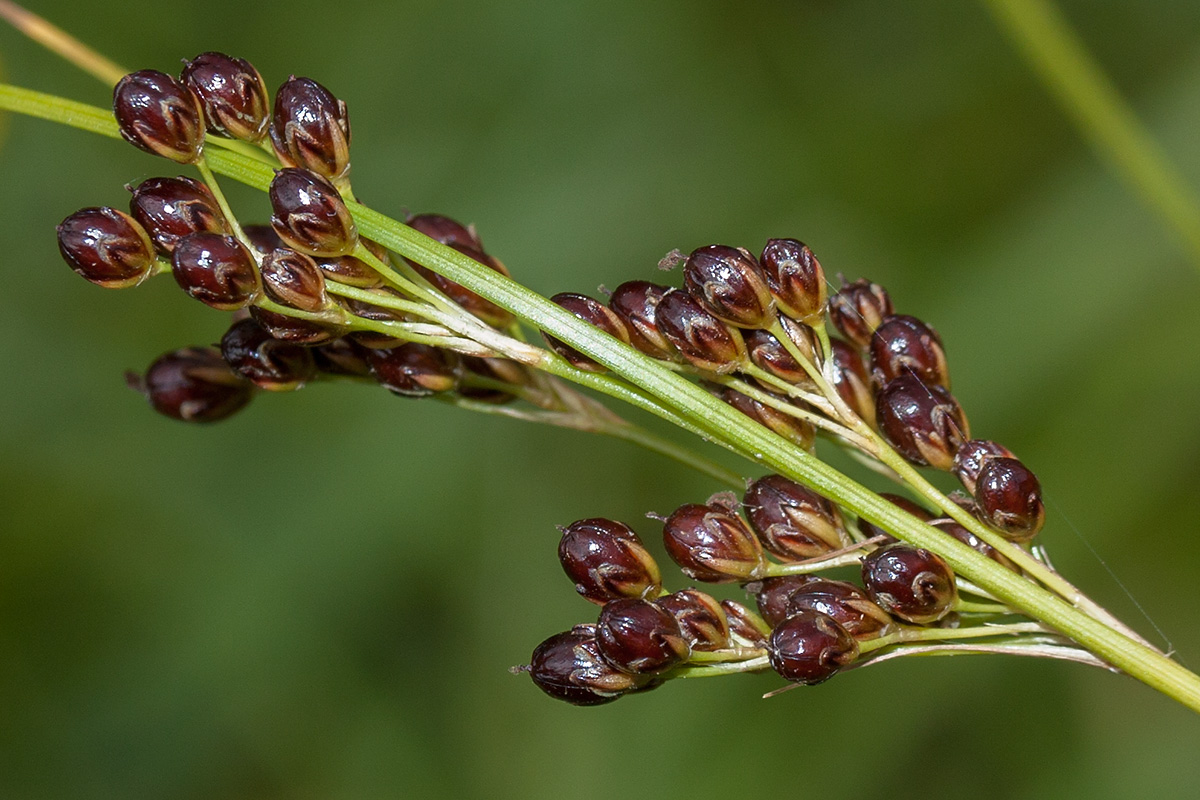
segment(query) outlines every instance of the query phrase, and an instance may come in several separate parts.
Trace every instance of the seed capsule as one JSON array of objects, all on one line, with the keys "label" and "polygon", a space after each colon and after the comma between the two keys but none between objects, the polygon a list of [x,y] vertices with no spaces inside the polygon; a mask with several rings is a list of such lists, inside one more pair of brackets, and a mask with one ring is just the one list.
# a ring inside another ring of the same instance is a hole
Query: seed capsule
[{"label": "seed capsule", "polygon": [[635,280],[622,283],[613,292],[609,300],[609,306],[624,321],[632,346],[647,355],[660,360],[672,360],[676,358],[675,350],[659,330],[657,324],[657,307],[662,298],[671,288],[646,281]]},{"label": "seed capsule", "polygon": [[790,575],[788,576],[772,577],[746,584],[745,588],[754,594],[757,606],[762,617],[769,626],[774,627],[787,618],[792,595],[819,578],[813,575]]},{"label": "seed capsule", "polygon": [[870,599],[864,590],[849,582],[824,579],[817,579],[806,584],[789,596],[789,605],[786,614],[789,617],[803,610],[814,611],[829,616],[857,640],[871,639],[881,634],[893,623],[888,613]]},{"label": "seed capsule", "polygon": [[690,647],[673,615],[654,603],[639,598],[621,598],[605,603],[597,623],[597,641],[600,652],[607,662],[621,671],[632,674],[657,674],[675,666],[690,656]]},{"label": "seed capsule", "polygon": [[209,133],[258,144],[266,136],[269,119],[269,105],[267,89],[261,75],[249,61],[216,52],[205,52],[186,63],[181,75],[182,82],[199,98]]},{"label": "seed capsule", "polygon": [[222,357],[233,370],[262,389],[270,391],[291,391],[301,387],[316,375],[316,366],[312,350],[298,345],[273,339],[254,319],[247,318],[234,323],[222,338],[220,345]]},{"label": "seed capsule", "polygon": [[[878,496],[923,521],[931,521],[935,516],[918,504],[907,498],[899,495],[888,493],[880,493]],[[867,538],[885,537],[883,543],[892,543],[899,541],[886,531],[863,518],[859,518],[858,525],[860,533]]]},{"label": "seed capsule", "polygon": [[324,279],[321,271],[314,260],[303,254],[284,247],[273,251],[262,259],[260,270],[264,291],[269,298],[282,305],[312,313],[319,313],[329,305],[329,299],[325,291]]},{"label": "seed capsule", "polygon": [[953,471],[969,493],[974,494],[979,475],[986,463],[993,458],[1000,457],[1015,458],[1014,454],[1006,448],[994,442],[987,440],[972,439],[961,446],[955,455]]},{"label": "seed capsule", "polygon": [[365,262],[355,256],[347,255],[332,259],[322,259],[317,262],[319,268],[326,278],[333,282],[358,288],[371,289],[380,287],[383,282],[379,274]]},{"label": "seed capsule", "polygon": [[427,236],[443,244],[450,245],[461,245],[484,253],[483,244],[472,226],[466,226],[451,218],[440,214],[427,213],[411,216],[407,219],[406,224]]},{"label": "seed capsule", "polygon": [[174,419],[186,422],[213,422],[225,419],[246,405],[251,400],[253,385],[233,372],[215,348],[185,348],[161,355],[149,368],[143,379],[129,372],[125,377],[130,386],[144,395],[156,411]]},{"label": "seed capsule", "polygon": [[1040,530],[1044,523],[1045,513],[1040,484],[1036,476],[1016,458],[996,457],[987,461],[981,470],[975,489],[975,498],[979,505],[980,516],[985,523],[999,531],[1010,541],[1023,542],[1033,538]]},{"label": "seed capsule", "polygon": [[[802,366],[774,335],[762,330],[750,330],[743,333],[750,359],[756,366],[789,383],[800,386],[812,387],[812,380]],[[812,362],[815,358],[815,350],[812,340],[812,329],[805,326],[789,324],[789,320],[784,323],[784,328],[791,336],[792,341],[802,353],[807,355]]]},{"label": "seed capsule", "polygon": [[758,576],[767,564],[757,539],[737,514],[723,506],[711,504],[684,504],[668,517],[663,527],[664,543],[668,553],[686,575],[694,579],[709,582],[728,582],[736,580],[748,580]]},{"label": "seed capsule", "polygon": [[563,528],[558,550],[559,559],[564,571],[573,582],[577,592],[587,600],[602,605],[609,601],[625,597],[634,598],[652,597],[661,591],[661,576],[657,564],[634,531],[622,523],[602,518],[578,520]]},{"label": "seed capsule", "polygon": [[763,647],[771,633],[771,628],[764,619],[743,604],[730,600],[722,600],[720,604],[728,622],[731,635],[734,639],[753,647]]},{"label": "seed capsule", "polygon": [[172,271],[179,286],[192,297],[218,310],[232,310],[246,306],[252,301],[259,288],[253,259],[249,252],[232,236],[209,233],[194,233],[180,240],[172,253]]},{"label": "seed capsule", "polygon": [[529,669],[530,676],[536,685],[549,696],[579,706],[591,706],[610,702],[622,695],[638,688],[638,679],[615,669],[606,662],[599,652],[594,633],[576,629],[550,637],[535,648]]},{"label": "seed capsule", "polygon": [[871,599],[890,614],[906,621],[919,625],[930,624],[943,618],[950,612],[957,598],[957,590],[953,572],[943,559],[930,551],[903,544],[894,544],[877,549],[865,557],[862,564],[862,577],[867,592]]},{"label": "seed capsule", "polygon": [[271,142],[278,158],[285,166],[304,168],[336,183],[348,180],[350,169],[349,148],[351,137],[351,129],[346,105],[320,84],[310,79],[292,76],[277,91],[270,127]]},{"label": "seed capsule", "polygon": [[969,439],[969,427],[964,413],[952,395],[939,385],[928,386],[912,375],[902,375],[892,380],[881,389],[876,399],[876,417],[880,431],[892,446],[909,461],[918,465],[929,465],[941,470],[948,470],[953,466],[954,456],[963,443]]},{"label": "seed capsule", "polygon": [[193,233],[232,234],[231,230],[209,188],[204,183],[182,176],[174,178],[152,178],[144,181],[131,191],[130,212],[146,229],[159,253],[169,257],[180,240]]},{"label": "seed capsule", "polygon": [[887,317],[871,337],[870,346],[873,380],[880,386],[901,375],[912,374],[928,385],[939,385],[949,390],[950,385],[947,362],[940,336],[930,327],[917,318],[905,315]]},{"label": "seed capsule", "polygon": [[251,306],[250,315],[274,338],[284,341],[310,346],[326,343],[339,338],[347,332],[347,327],[342,324],[330,321],[303,319],[264,309],[258,306]]},{"label": "seed capsule", "polygon": [[863,278],[844,286],[829,298],[829,319],[840,334],[860,349],[866,349],[870,344],[872,335],[886,317],[893,315],[894,311],[891,299],[884,287]]},{"label": "seed capsule", "polygon": [[952,519],[946,517],[930,521],[931,526],[935,527],[1007,568],[1015,572],[1019,572],[1018,568],[1007,558],[990,545],[979,538],[966,528]]},{"label": "seed capsule", "polygon": [[877,414],[876,403],[872,396],[871,382],[864,364],[856,350],[841,339],[831,339],[832,359],[833,385],[844,403],[862,419],[870,425],[874,426]]},{"label": "seed capsule", "polygon": [[264,255],[274,250],[285,246],[282,240],[270,225],[252,224],[254,225],[242,225],[243,231],[253,248],[259,253]]},{"label": "seed capsule", "polygon": [[[435,287],[469,313],[490,325],[502,329],[511,324],[513,317],[511,313],[463,286],[421,265],[409,260],[414,269]],[[454,241],[446,243],[452,248],[485,266],[507,277],[509,273],[500,261],[481,251]]]},{"label": "seed capsule", "polygon": [[[745,415],[804,450],[811,451],[815,441],[815,429],[812,424],[804,420],[784,413],[775,408],[764,404],[731,388],[722,388],[718,394],[721,399]],[[786,398],[779,398],[785,402]]]},{"label": "seed capsule", "polygon": [[781,311],[788,316],[809,325],[821,324],[827,301],[826,283],[823,270],[819,262],[807,246],[796,239],[769,239],[760,256],[760,263],[770,289]]},{"label": "seed capsule", "polygon": [[[628,332],[624,323],[616,313],[595,299],[581,294],[564,292],[554,295],[550,300],[573,314],[577,318],[594,326],[626,344],[630,341]],[[577,368],[595,372],[604,372],[606,368],[553,336],[543,333],[545,339],[552,349]]]},{"label": "seed capsule", "polygon": [[343,338],[337,338],[322,344],[307,348],[313,355],[318,371],[324,374],[354,377],[370,377],[370,369],[365,357],[365,350],[350,340]]},{"label": "seed capsule", "polygon": [[305,169],[287,168],[278,171],[270,186],[269,195],[273,211],[271,223],[276,232],[287,246],[311,256],[327,258],[351,254],[358,242],[357,228],[337,189],[328,181],[316,174]]},{"label": "seed capsule", "polygon": [[154,250],[147,232],[131,217],[116,209],[104,207],[89,207],[76,212],[65,219],[57,226],[57,238],[60,252],[67,263],[78,275],[95,284],[107,288],[125,288],[137,285],[148,276],[155,264]]},{"label": "seed capsule", "polygon": [[678,624],[682,634],[693,651],[709,651],[718,650],[729,646],[730,631],[726,616],[719,602],[709,594],[693,589],[685,589],[659,598],[653,602],[673,616]]},{"label": "seed capsule", "polygon": [[743,503],[751,525],[768,551],[786,561],[797,561],[819,556],[850,544],[840,514],[832,503],[806,487],[779,475],[767,475],[753,482],[745,493]]},{"label": "seed capsule", "polygon": [[167,74],[154,70],[141,70],[124,76],[114,87],[113,110],[121,135],[126,141],[147,152],[181,163],[195,163],[201,155],[204,142],[204,128],[199,100],[184,86]]},{"label": "seed capsule", "polygon": [[782,677],[789,681],[806,685],[815,685],[827,680],[858,657],[859,649],[857,641],[840,625],[826,614],[805,609],[799,611],[779,625],[772,633],[767,645],[768,657],[772,668]]},{"label": "seed capsule", "polygon": [[745,343],[738,329],[728,325],[710,313],[686,291],[672,289],[663,295],[656,310],[656,321],[660,332],[689,363],[700,369],[722,374],[734,371],[746,362],[747,355]]},{"label": "seed capsule", "polygon": [[398,395],[410,397],[423,397],[456,389],[462,367],[456,354],[447,350],[417,343],[407,343],[395,348],[369,350],[367,356],[371,371],[378,382],[390,391]]},{"label": "seed capsule", "polygon": [[686,259],[683,270],[686,288],[707,311],[724,322],[743,328],[768,328],[776,319],[775,305],[763,271],[753,256],[746,251],[725,245],[709,245],[694,250]]}]

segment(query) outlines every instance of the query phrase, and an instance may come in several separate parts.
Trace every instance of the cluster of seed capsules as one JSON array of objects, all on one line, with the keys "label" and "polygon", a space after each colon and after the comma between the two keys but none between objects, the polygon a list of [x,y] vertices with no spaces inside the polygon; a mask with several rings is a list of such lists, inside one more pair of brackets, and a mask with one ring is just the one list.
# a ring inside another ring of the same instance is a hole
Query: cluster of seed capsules
[{"label": "cluster of seed capsules", "polygon": [[[386,249],[360,236],[342,197],[350,192],[350,125],[346,105],[315,80],[292,76],[277,90],[272,108],[262,75],[246,60],[210,52],[186,62],[179,79],[151,69],[129,74],[115,87],[113,109],[123,138],[144,150],[182,164],[204,164],[206,136],[240,140],[273,155],[280,165],[269,191],[272,213],[270,225],[239,225],[213,183],[186,177],[154,177],[130,187],[129,213],[110,207],[85,207],[58,225],[58,245],[65,260],[82,277],[105,288],[130,288],[157,274],[170,272],[185,293],[213,308],[233,313],[232,323],[217,347],[188,347],[164,354],[142,375],[127,377],[159,413],[191,423],[223,420],[245,406],[258,390],[292,391],[316,379],[349,377],[375,381],[397,394],[415,397],[450,392],[484,402],[508,402],[514,396],[490,387],[528,383],[528,371],[514,361],[470,356],[389,334],[389,326],[418,318],[369,300],[387,302],[405,297],[383,278],[395,265]],[[504,265],[485,252],[475,229],[438,214],[420,214],[406,220],[411,227],[506,275]],[[513,316],[473,292],[409,261],[412,278],[438,291],[484,323],[504,329]],[[369,293],[367,300],[336,295],[338,286]],[[478,376],[485,387],[472,386],[471,376]]]}]

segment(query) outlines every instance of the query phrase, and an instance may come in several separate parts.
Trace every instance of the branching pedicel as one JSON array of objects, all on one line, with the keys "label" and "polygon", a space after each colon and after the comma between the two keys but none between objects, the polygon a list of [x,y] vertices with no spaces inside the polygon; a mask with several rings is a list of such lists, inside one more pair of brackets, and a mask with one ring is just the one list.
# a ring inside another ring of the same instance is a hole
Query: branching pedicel
[{"label": "branching pedicel", "polygon": [[[817,684],[844,670],[907,654],[1006,653],[1071,660],[1129,673],[1200,710],[1200,681],[1105,613],[1051,568],[1032,541],[1044,523],[1041,491],[1035,475],[1004,446],[970,437],[966,416],[952,394],[943,342],[930,325],[896,311],[884,288],[860,279],[828,296],[824,270],[809,247],[794,238],[771,239],[758,255],[737,247],[710,245],[666,259],[682,266],[682,289],[635,279],[617,286],[607,302],[570,292],[545,300],[513,283],[473,229],[434,213],[411,216],[403,226],[355,202],[350,180],[350,125],[346,105],[314,80],[292,77],[277,91],[272,109],[262,76],[247,61],[209,52],[187,62],[180,79],[148,69],[125,76],[114,89],[115,128],[102,111],[9,87],[0,87],[0,106],[122,137],[145,151],[197,168],[202,179],[155,177],[131,188],[130,212],[85,207],[58,226],[60,253],[79,275],[106,288],[126,288],[169,270],[185,293],[234,317],[218,348],[185,348],[164,355],[131,382],[160,413],[187,422],[213,422],[237,412],[259,391],[291,391],[311,382],[339,379],[376,383],[401,396],[437,398],[463,408],[615,435],[680,460],[745,493],[683,505],[661,521],[666,552],[693,581],[743,584],[759,610],[691,588],[668,592],[657,564],[627,524],[595,517],[564,527],[558,558],[580,595],[602,607],[597,621],[551,637],[537,647],[525,671],[544,692],[574,704],[593,705],[682,678],[771,669],[795,684]],[[738,475],[628,422],[568,382],[626,401],[777,471],[745,485]],[[810,456],[817,438],[829,440],[913,491],[924,503],[869,491]],[[225,201],[213,169],[270,192],[271,225],[241,225]],[[944,496],[914,466],[954,472],[966,491]],[[862,586],[821,574],[847,565],[859,567]],[[550,350],[524,341],[521,321],[541,330]]]}]

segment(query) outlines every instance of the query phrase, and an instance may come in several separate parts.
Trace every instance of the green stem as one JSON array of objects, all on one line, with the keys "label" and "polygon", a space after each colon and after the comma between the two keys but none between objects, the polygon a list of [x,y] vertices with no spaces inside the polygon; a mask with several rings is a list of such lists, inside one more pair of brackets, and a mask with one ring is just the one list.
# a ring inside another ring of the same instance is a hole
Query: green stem
[{"label": "green stem", "polygon": [[994,17],[1029,61],[1044,84],[1056,97],[1101,158],[1110,165],[1183,241],[1195,265],[1200,268],[1200,202],[1130,107],[1073,30],[1069,22],[1051,0],[984,0]]},{"label": "green stem", "polygon": [[896,644],[923,641],[945,641],[975,638],[1007,636],[1028,633],[1045,633],[1044,628],[1037,623],[1015,623],[1008,625],[986,625],[963,628],[903,628],[894,633],[860,643],[860,653],[866,653]]}]

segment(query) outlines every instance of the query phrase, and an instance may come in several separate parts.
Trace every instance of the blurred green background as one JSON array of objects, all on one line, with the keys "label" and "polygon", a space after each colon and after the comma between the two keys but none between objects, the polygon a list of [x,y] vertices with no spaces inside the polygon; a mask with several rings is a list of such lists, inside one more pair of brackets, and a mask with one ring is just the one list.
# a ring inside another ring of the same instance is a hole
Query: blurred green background
[{"label": "blurred green background", "polygon": [[[260,397],[243,414],[214,428],[189,427],[159,418],[122,384],[121,374],[176,346],[216,341],[225,322],[162,279],[133,292],[105,292],[76,279],[56,254],[53,225],[82,205],[125,205],[124,183],[179,170],[114,142],[31,119],[8,119],[0,158],[4,304],[0,328],[0,796],[13,798],[738,797],[1193,797],[1200,793],[1200,719],[1138,683],[1077,666],[990,658],[897,662],[765,701],[771,675],[688,682],[592,710],[557,704],[508,671],[547,635],[595,615],[559,572],[554,525],[596,514],[631,520],[653,541],[657,529],[641,515],[705,497],[713,484],[622,443],[483,417],[352,386],[315,386],[293,395]],[[1200,273],[1161,225],[1089,150],[980,5],[939,2],[337,2],[89,3],[46,0],[35,8],[131,68],[176,69],[180,59],[214,48],[251,58],[274,87],[291,73],[316,77],[349,103],[355,127],[355,188],[382,211],[439,211],[477,223],[486,244],[528,285],[547,294],[650,276],[663,252],[718,241],[758,248],[767,236],[798,236],[813,245],[829,272],[884,282],[901,308],[939,327],[976,434],[1003,441],[1038,470],[1052,505],[1044,539],[1063,572],[1160,643],[1134,597],[1192,669],[1200,667],[1197,530],[1200,513]],[[1063,9],[1191,183],[1200,185],[1200,3],[1070,1]],[[106,89],[4,28],[0,56],[9,82],[105,105]],[[265,199],[238,187],[232,193],[247,222],[266,218]]]}]

